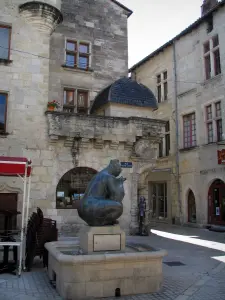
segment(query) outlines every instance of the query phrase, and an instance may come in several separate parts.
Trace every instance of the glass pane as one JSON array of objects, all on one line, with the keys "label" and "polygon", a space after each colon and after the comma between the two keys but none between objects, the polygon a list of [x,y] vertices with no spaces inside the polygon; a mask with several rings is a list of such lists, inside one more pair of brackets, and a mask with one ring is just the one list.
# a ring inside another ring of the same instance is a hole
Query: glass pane
[{"label": "glass pane", "polygon": [[205,69],[206,79],[209,79],[211,76],[211,66],[210,55],[207,55],[205,58]]},{"label": "glass pane", "polygon": [[64,104],[69,105],[74,105],[74,91],[65,90],[64,93]]},{"label": "glass pane", "polygon": [[161,81],[161,75],[157,75],[157,83],[160,83]]},{"label": "glass pane", "polygon": [[211,120],[212,118],[212,106],[210,105],[206,107],[206,116],[207,120]]},{"label": "glass pane", "polygon": [[10,29],[8,28],[1,28],[0,26],[0,58],[3,59],[8,59],[9,57],[9,39]]},{"label": "glass pane", "polygon": [[214,50],[214,61],[215,75],[217,75],[221,73],[221,69],[220,58],[220,51],[218,48],[215,52]]},{"label": "glass pane", "polygon": [[5,128],[5,120],[6,122],[5,118],[7,99],[7,95],[3,94],[0,94],[0,129],[2,132]]},{"label": "glass pane", "polygon": [[78,107],[84,107],[88,106],[85,104],[87,103],[86,101],[87,97],[87,93],[85,92],[78,92],[78,97],[77,95],[78,99],[77,100],[78,104],[77,102]]},{"label": "glass pane", "polygon": [[204,46],[204,53],[207,53],[210,49],[210,45],[209,41],[205,43]]},{"label": "glass pane", "polygon": [[158,96],[157,94],[158,98],[158,103],[161,103],[161,86],[160,84],[157,88],[158,92]]},{"label": "glass pane", "polygon": [[164,82],[164,100],[167,100],[168,94],[168,86],[167,82]]},{"label": "glass pane", "polygon": [[216,117],[220,117],[221,115],[221,102],[217,102],[215,105],[216,111]]},{"label": "glass pane", "polygon": [[87,69],[88,67],[88,58],[86,57],[80,56],[79,59],[79,68],[83,69]]},{"label": "glass pane", "polygon": [[75,53],[76,49],[76,43],[74,42],[69,42],[67,41],[66,49],[69,51],[74,51]]},{"label": "glass pane", "polygon": [[217,127],[217,141],[222,141],[223,136],[221,135],[223,134],[222,129],[222,120],[217,120],[217,125],[216,123]]},{"label": "glass pane", "polygon": [[219,39],[217,34],[214,38],[213,36],[213,47],[215,47],[219,45]]},{"label": "glass pane", "polygon": [[166,70],[163,74],[163,79],[166,80],[167,78],[167,72]]},{"label": "glass pane", "polygon": [[96,173],[97,172],[92,169],[91,169],[83,167],[80,167],[73,169],[68,172],[65,174],[63,176],[58,183],[56,191],[56,208],[65,209],[72,209],[74,203],[75,205],[76,201],[82,199],[82,198],[89,183],[92,178]]},{"label": "glass pane", "polygon": [[67,54],[66,57],[66,66],[74,67],[75,65],[75,57],[76,56]]},{"label": "glass pane", "polygon": [[79,47],[79,52],[82,53],[89,53],[89,45],[85,44],[80,44]]},{"label": "glass pane", "polygon": [[170,123],[169,121],[166,123],[165,130],[167,132],[171,131],[170,130]]}]

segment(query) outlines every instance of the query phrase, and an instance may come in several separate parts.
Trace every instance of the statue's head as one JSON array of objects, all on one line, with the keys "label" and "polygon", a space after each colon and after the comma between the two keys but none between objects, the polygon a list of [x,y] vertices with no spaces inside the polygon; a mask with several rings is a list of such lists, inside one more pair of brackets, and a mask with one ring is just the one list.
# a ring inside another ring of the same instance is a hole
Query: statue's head
[{"label": "statue's head", "polygon": [[122,168],[121,170],[121,166],[119,160],[115,159],[112,160],[111,159],[108,167],[109,173],[115,176],[115,177],[119,176],[119,173],[120,175]]}]

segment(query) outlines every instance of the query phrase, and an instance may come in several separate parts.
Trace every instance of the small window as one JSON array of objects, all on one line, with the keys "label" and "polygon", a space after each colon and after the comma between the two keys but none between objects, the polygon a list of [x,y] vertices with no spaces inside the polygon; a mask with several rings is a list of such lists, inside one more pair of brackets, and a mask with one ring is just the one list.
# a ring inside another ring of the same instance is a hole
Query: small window
[{"label": "small window", "polygon": [[195,113],[193,113],[188,115],[187,115],[183,117],[184,129],[183,135],[184,137],[184,148],[188,148],[196,146],[196,122]]},{"label": "small window", "polygon": [[0,59],[7,60],[11,59],[10,58],[10,52],[11,34],[11,27],[8,26],[0,25]]},{"label": "small window", "polygon": [[162,103],[160,102],[168,100],[168,92],[167,71],[165,71],[160,74],[159,73],[156,77],[157,91],[157,95],[158,103]]},{"label": "small window", "polygon": [[66,112],[83,114],[87,114],[88,112],[88,95],[89,95],[88,91],[84,91],[80,90],[72,89],[65,88],[64,91],[64,101],[63,110]]},{"label": "small window", "polygon": [[[218,142],[222,141],[223,136],[222,125],[222,118],[221,103],[219,100],[217,103],[211,104],[206,107],[206,123],[207,137],[208,143]],[[215,107],[214,108],[214,109],[211,108]]]},{"label": "small window", "polygon": [[67,67],[78,68],[84,70],[88,70],[90,66],[90,45],[87,43],[78,42],[78,41],[67,40],[66,43],[66,65]]},{"label": "small window", "polygon": [[205,72],[205,76],[206,80],[207,80],[217,75],[221,74],[221,61],[220,56],[219,41],[219,37],[220,36],[216,35],[213,37],[203,45],[204,56]]},{"label": "small window", "polygon": [[6,127],[7,111],[7,101],[8,95],[5,93],[0,93],[0,133],[5,133],[6,131]]}]

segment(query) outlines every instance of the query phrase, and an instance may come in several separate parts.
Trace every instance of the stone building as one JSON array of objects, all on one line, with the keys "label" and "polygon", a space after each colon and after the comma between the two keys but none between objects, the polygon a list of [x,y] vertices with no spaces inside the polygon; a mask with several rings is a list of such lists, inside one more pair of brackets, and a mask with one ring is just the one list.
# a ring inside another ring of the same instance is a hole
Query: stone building
[{"label": "stone building", "polygon": [[[173,166],[175,166],[178,192],[177,197],[172,200],[177,202],[176,210],[179,214],[182,223],[195,223],[203,225],[210,224],[225,224],[225,183],[224,133],[225,124],[224,115],[225,102],[224,95],[225,80],[223,75],[225,71],[225,45],[224,41],[225,13],[225,1],[205,0],[202,6],[202,16],[173,39],[131,68],[132,77],[152,89],[158,97],[159,107],[155,114],[160,118],[166,120],[170,119],[171,141],[170,155]],[[167,82],[166,88],[160,83]],[[174,178],[171,173],[170,180]],[[162,158],[156,163],[161,163]],[[165,92],[168,96],[165,99]],[[169,166],[168,161],[165,167]]]},{"label": "stone building", "polygon": [[[43,210],[45,216],[57,220],[58,227],[62,230],[77,233],[82,223],[73,207],[73,201],[82,197],[87,184],[93,175],[107,165],[111,158],[119,158],[124,167],[122,176],[127,177],[125,185],[124,211],[121,221],[122,228],[134,230],[137,226],[137,199],[140,194],[148,196],[148,182],[147,178],[155,167],[156,151],[165,131],[165,121],[154,118],[157,105],[155,97],[149,89],[127,77],[128,69],[127,19],[133,12],[114,0],[49,0],[43,1],[5,0],[0,3],[0,149],[0,155],[31,158],[33,165],[31,192],[31,211],[39,207]],[[21,192],[19,179],[0,177],[0,204],[6,208],[10,205],[19,210],[21,206]],[[56,100],[61,105],[51,112],[47,103]]]}]

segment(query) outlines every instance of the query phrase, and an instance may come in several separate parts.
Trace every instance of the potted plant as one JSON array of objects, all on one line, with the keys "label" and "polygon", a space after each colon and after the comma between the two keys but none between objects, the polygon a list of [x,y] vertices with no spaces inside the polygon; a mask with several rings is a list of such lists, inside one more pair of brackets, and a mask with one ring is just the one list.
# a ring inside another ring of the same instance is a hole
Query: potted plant
[{"label": "potted plant", "polygon": [[52,111],[56,110],[54,109],[59,107],[59,106],[58,102],[55,100],[51,101],[49,101],[47,105],[48,110]]}]

